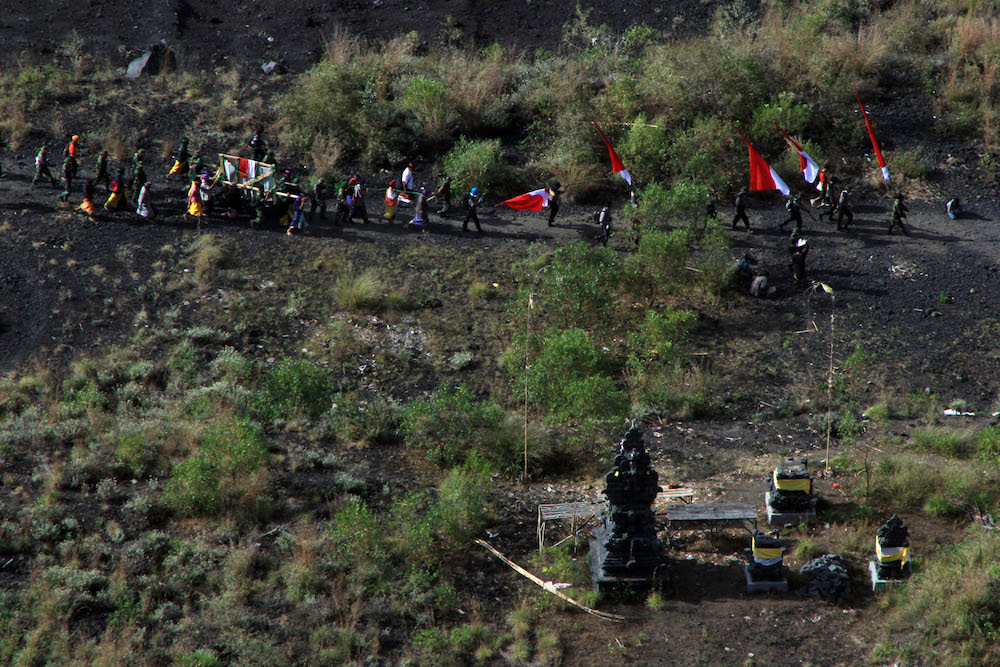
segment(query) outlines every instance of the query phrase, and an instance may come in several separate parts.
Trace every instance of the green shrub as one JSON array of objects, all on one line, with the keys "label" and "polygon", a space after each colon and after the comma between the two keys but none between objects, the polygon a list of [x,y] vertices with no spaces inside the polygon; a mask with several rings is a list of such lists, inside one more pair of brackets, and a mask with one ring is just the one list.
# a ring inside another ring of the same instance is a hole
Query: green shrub
[{"label": "green shrub", "polygon": [[[617,255],[613,250],[602,247],[595,247],[583,242],[574,242],[554,252],[547,269],[537,274],[535,304],[542,313],[553,318],[562,326],[604,331],[611,327],[613,304],[612,294],[619,288],[622,271]],[[519,302],[527,302],[526,294]]]},{"label": "green shrub", "polygon": [[338,275],[333,285],[334,300],[341,309],[350,312],[378,312],[384,304],[385,291],[383,283],[374,269],[370,268],[356,274],[351,266],[348,269]]},{"label": "green shrub", "polygon": [[443,171],[452,178],[454,191],[462,195],[473,187],[477,187],[482,194],[492,190],[504,192],[510,181],[510,169],[503,158],[503,150],[499,140],[474,140],[461,137],[443,159]]},{"label": "green shrub", "polygon": [[976,435],[972,432],[967,430],[959,431],[943,427],[933,426],[927,426],[912,430],[911,442],[918,450],[931,453],[935,453],[948,458],[968,458],[976,453]]},{"label": "green shrub", "polygon": [[222,510],[247,509],[253,510],[260,502],[263,490],[262,467],[268,457],[263,431],[249,420],[236,419],[229,422],[215,425],[208,430],[193,452],[182,462],[173,467],[166,489],[166,495],[171,506],[183,514],[191,516],[212,515]]},{"label": "green shrub", "polygon": [[260,388],[252,402],[251,414],[267,423],[279,419],[288,420],[303,416],[314,419],[319,417],[330,407],[333,390],[331,373],[327,370],[317,366],[308,361],[286,358],[265,373],[261,380]]},{"label": "green shrub", "polygon": [[[550,329],[544,336],[534,338],[529,342],[536,351],[531,357],[528,381],[528,400],[533,405],[541,407],[556,420],[564,422],[575,419],[623,416],[627,413],[629,403],[625,394],[616,385],[611,375],[620,367],[614,358],[592,342],[588,334],[580,329]],[[513,396],[524,397],[525,368],[522,338],[501,360],[510,380]]]},{"label": "green shrub", "polygon": [[649,305],[669,294],[676,292],[681,285],[687,282],[688,276],[685,267],[690,255],[689,243],[691,239],[690,234],[685,230],[675,230],[670,232],[650,231],[643,234],[636,251],[628,258],[625,271],[630,291],[638,297],[645,298]]},{"label": "green shrub", "polygon": [[434,514],[443,544],[446,548],[461,547],[483,529],[489,516],[487,505],[490,483],[490,477],[484,465],[472,459],[461,467],[450,470],[440,484]]},{"label": "green shrub", "polygon": [[495,402],[478,400],[468,385],[445,385],[434,392],[428,399],[412,401],[404,407],[401,425],[401,430],[408,445],[426,448],[428,458],[441,466],[448,468],[462,463],[470,451],[474,451],[485,433],[501,424],[504,411]]}]

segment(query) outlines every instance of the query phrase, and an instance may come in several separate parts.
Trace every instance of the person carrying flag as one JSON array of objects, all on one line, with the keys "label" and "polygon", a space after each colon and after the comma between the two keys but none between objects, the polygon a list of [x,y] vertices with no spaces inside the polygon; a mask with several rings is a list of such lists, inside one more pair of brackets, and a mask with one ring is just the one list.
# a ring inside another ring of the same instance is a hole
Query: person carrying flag
[{"label": "person carrying flag", "polygon": [[473,187],[463,199],[463,206],[466,212],[462,230],[464,232],[468,231],[468,226],[470,221],[474,222],[478,233],[482,234],[482,230],[477,213],[478,206],[482,203],[482,199],[479,195],[479,191],[477,187]]},{"label": "person carrying flag", "polygon": [[561,188],[561,183],[557,180],[553,180],[547,189],[549,193],[548,204],[549,211],[548,222],[549,227],[555,226],[554,222],[559,210],[559,197],[567,191]]}]

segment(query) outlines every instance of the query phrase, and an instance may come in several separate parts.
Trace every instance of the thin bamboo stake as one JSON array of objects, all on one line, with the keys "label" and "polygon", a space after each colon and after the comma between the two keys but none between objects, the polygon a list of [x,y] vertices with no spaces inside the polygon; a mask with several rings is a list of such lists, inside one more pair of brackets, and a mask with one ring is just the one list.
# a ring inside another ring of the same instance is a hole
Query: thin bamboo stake
[{"label": "thin bamboo stake", "polygon": [[578,608],[599,618],[619,622],[627,621],[627,617],[621,615],[600,611],[586,606],[574,600],[555,588],[550,582],[544,582],[538,577],[512,561],[491,545],[482,539],[476,539],[475,543],[486,548],[499,559],[520,574],[542,588]]}]

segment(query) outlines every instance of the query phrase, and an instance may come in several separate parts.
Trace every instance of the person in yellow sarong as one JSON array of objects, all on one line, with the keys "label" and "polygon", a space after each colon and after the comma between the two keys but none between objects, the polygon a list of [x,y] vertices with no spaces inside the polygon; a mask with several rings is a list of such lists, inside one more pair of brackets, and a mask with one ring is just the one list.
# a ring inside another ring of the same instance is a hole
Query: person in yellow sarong
[{"label": "person in yellow sarong", "polygon": [[166,178],[170,180],[172,176],[179,175],[183,178],[188,172],[188,168],[189,152],[188,148],[189,138],[183,137],[175,155],[175,160],[174,164]]},{"label": "person in yellow sarong", "polygon": [[125,187],[122,173],[118,169],[112,181],[111,194],[105,204],[105,210],[115,210],[127,207],[127,201],[125,197]]},{"label": "person in yellow sarong", "polygon": [[201,189],[202,181],[201,177],[197,177],[192,181],[187,195],[188,207],[185,216],[185,221],[190,217],[194,217],[198,223],[203,215],[203,202]]}]

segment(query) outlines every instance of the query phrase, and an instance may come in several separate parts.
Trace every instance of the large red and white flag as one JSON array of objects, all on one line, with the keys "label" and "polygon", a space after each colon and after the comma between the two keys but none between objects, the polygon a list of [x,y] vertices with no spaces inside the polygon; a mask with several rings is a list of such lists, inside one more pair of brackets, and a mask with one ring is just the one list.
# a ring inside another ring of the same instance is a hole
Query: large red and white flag
[{"label": "large red and white flag", "polygon": [[889,181],[889,171],[882,153],[878,144],[870,121],[865,108],[858,95],[855,95],[861,109],[878,164],[881,170],[884,181]]},{"label": "large red and white flag", "polygon": [[537,190],[526,193],[501,202],[502,205],[506,205],[516,210],[529,211],[538,211],[547,206],[551,195],[546,188]]},{"label": "large red and white flag", "polygon": [[592,119],[592,122],[606,145],[608,150],[612,165],[612,172],[621,176],[630,187],[632,184],[630,175],[623,163],[596,121]]},{"label": "large red and white flag", "polygon": [[780,177],[754,148],[734,124],[734,128],[747,145],[749,151],[750,171],[750,191],[759,191],[778,190],[787,196],[791,193],[788,187]]},{"label": "large red and white flag", "polygon": [[790,145],[799,153],[800,159],[800,168],[806,182],[811,183],[815,182],[820,170],[817,164],[791,136],[775,122],[775,125],[782,133]]}]

